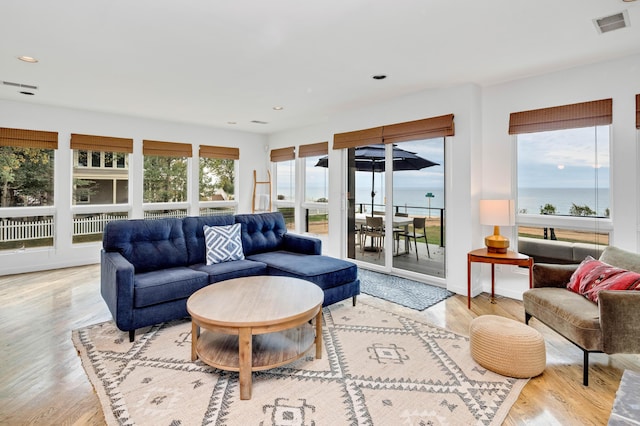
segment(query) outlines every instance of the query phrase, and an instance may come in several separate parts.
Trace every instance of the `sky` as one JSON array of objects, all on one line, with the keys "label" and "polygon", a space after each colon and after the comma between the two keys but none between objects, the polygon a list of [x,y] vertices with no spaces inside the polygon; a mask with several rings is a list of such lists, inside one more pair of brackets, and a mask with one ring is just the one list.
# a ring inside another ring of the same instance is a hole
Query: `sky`
[{"label": "sky", "polygon": [[518,187],[533,188],[593,188],[597,183],[598,187],[609,188],[609,126],[600,126],[594,131],[594,127],[517,135],[518,143],[517,147],[518,155]]}]

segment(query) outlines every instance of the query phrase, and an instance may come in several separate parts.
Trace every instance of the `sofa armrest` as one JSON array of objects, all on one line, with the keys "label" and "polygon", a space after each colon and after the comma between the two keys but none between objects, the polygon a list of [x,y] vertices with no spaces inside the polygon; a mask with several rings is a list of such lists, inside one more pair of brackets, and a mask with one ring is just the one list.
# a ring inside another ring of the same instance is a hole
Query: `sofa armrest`
[{"label": "sofa armrest", "polygon": [[640,291],[630,290],[626,291],[614,290],[603,290],[598,295],[600,318],[603,337],[603,351],[608,354],[621,353],[640,353]]},{"label": "sofa armrest", "polygon": [[561,288],[567,285],[573,272],[580,266],[576,264],[563,265],[565,264],[553,264],[537,263],[533,265],[533,288],[548,287],[556,287]]},{"label": "sofa armrest", "polygon": [[112,314],[114,320],[119,329],[126,331],[133,329],[133,303],[134,297],[133,293],[134,281],[134,266],[128,261],[118,252],[108,252],[101,250],[101,294]]},{"label": "sofa armrest", "polygon": [[285,250],[297,253],[312,255],[321,255],[322,243],[320,239],[313,237],[296,234],[286,233],[283,240]]}]

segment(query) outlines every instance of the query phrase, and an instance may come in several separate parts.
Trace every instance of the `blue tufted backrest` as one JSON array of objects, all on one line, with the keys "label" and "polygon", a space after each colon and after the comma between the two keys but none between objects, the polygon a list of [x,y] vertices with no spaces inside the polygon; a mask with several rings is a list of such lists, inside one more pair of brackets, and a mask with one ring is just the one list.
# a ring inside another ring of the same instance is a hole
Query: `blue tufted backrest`
[{"label": "blue tufted backrest", "polygon": [[187,252],[181,219],[173,218],[147,220],[141,219],[111,221],[105,227],[103,237],[103,248],[108,252],[118,252],[134,266],[136,273],[187,265]]},{"label": "blue tufted backrest", "polygon": [[233,215],[216,215],[212,216],[188,217],[183,218],[183,230],[187,247],[188,263],[190,265],[201,263],[205,263],[205,256],[206,246],[204,236],[204,225],[211,226],[218,226],[233,225],[235,220]]},{"label": "blue tufted backrest", "polygon": [[284,236],[287,231],[283,215],[279,212],[274,212],[270,213],[250,214],[241,214],[235,216],[235,222],[241,224],[241,229],[243,249],[245,256],[249,256],[253,254],[282,249]]}]

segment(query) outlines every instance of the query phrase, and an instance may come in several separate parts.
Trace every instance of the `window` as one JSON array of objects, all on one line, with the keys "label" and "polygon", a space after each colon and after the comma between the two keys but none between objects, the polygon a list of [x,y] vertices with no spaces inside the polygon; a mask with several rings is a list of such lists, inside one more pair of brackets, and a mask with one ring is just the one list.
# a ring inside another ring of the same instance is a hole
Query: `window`
[{"label": "window", "polygon": [[72,191],[74,204],[128,204],[128,156],[133,150],[133,140],[129,139],[77,134],[72,134],[70,147],[73,151],[73,186]]},{"label": "window", "polygon": [[191,157],[192,148],[189,144],[143,140],[144,163],[143,196],[143,203],[171,203],[187,201],[187,178],[188,158]]},{"label": "window", "polygon": [[200,146],[199,157],[199,197],[200,201],[223,201],[235,199],[235,172],[236,162],[239,158],[239,150],[236,148],[231,148],[208,146]]},{"label": "window", "polygon": [[0,128],[0,207],[17,207],[50,206],[54,204],[54,150],[57,149],[58,132],[47,132],[4,128]]},{"label": "window", "polygon": [[516,135],[517,147],[517,194],[518,230],[519,238],[535,238],[598,245],[608,244],[610,225],[610,143],[611,99],[511,114],[510,133]]},{"label": "window", "polygon": [[276,149],[271,151],[271,160],[275,169],[276,183],[275,189],[276,195],[276,199],[275,203],[277,210],[283,214],[287,228],[291,230],[295,230],[295,209],[294,205],[295,197],[295,147]]},{"label": "window", "polygon": [[301,145],[299,151],[299,157],[303,158],[304,164],[305,202],[318,203],[328,203],[328,141],[314,144]]}]

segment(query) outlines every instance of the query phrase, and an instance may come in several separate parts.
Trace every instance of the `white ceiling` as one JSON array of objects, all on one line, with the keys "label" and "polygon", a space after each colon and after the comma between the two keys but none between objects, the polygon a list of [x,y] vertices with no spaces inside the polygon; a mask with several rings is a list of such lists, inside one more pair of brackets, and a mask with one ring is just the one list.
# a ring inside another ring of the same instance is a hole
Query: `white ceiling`
[{"label": "white ceiling", "polygon": [[[621,0],[461,0],[141,0],[2,0],[0,7],[0,80],[39,86],[33,97],[19,94],[17,88],[0,84],[0,98],[4,99],[93,110],[263,133],[269,133],[320,122],[341,111],[422,90],[474,83],[482,86],[628,55],[640,52],[640,1],[626,3]],[[592,20],[628,9],[631,27],[599,35]],[[22,54],[39,59],[35,65],[15,59]],[[374,74],[387,74],[386,80],[372,80]],[[271,109],[277,105],[284,107],[281,112]],[[252,120],[269,122],[255,125]]]}]

